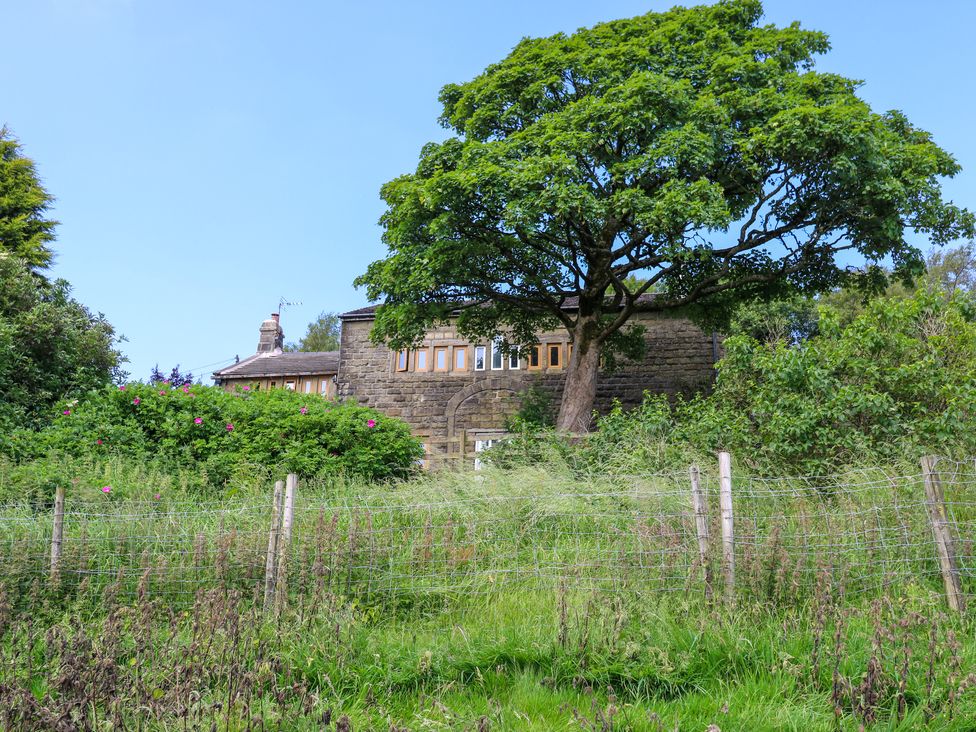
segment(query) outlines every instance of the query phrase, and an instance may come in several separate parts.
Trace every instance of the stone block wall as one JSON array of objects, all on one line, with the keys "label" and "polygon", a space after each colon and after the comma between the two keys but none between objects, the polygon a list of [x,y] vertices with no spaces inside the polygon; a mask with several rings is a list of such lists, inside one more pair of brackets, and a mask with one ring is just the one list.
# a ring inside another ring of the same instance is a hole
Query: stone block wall
[{"label": "stone block wall", "polygon": [[[503,428],[507,418],[518,411],[521,392],[534,385],[550,393],[556,406],[565,380],[564,366],[568,360],[565,331],[540,334],[539,341],[544,346],[542,368],[531,371],[523,357],[517,369],[510,369],[508,357],[503,359],[503,370],[491,370],[489,343],[472,344],[459,338],[451,325],[431,330],[423,346],[428,350],[427,371],[397,371],[397,353],[369,341],[372,319],[343,320],[338,377],[338,395],[342,398],[353,398],[388,415],[398,417],[410,424],[415,434],[425,440],[432,462],[472,453],[474,434]],[[711,387],[717,346],[712,334],[706,334],[687,319],[654,314],[640,314],[637,320],[646,328],[646,355],[639,363],[625,362],[617,373],[600,375],[595,409],[605,413],[616,398],[629,408],[640,404],[644,390],[671,395],[688,394]],[[434,347],[447,346],[449,366],[453,365],[453,347],[467,347],[466,371],[433,371]],[[562,343],[561,368],[545,367],[545,345]],[[484,371],[474,370],[475,345],[486,345],[488,362]],[[411,368],[416,355],[410,353]]]}]

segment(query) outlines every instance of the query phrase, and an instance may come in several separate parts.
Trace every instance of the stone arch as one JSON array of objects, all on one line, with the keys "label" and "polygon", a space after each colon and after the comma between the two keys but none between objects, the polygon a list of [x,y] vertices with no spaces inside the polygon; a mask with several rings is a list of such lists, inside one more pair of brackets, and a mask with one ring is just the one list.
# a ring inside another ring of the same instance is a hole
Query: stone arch
[{"label": "stone arch", "polygon": [[[511,397],[511,404],[517,408],[518,389],[514,388],[509,380],[493,377],[492,378],[480,379],[459,390],[448,402],[445,411],[445,415],[447,419],[447,434],[448,438],[456,437],[458,415],[471,400],[486,396],[490,393],[505,393]],[[510,411],[507,406],[502,412]]]}]

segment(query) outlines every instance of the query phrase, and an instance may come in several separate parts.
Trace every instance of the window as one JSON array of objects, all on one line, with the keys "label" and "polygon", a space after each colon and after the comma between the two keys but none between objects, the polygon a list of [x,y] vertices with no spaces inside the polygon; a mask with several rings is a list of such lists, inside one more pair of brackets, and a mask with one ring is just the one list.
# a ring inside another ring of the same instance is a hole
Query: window
[{"label": "window", "polygon": [[[481,453],[491,448],[498,440],[490,439],[488,440],[475,440],[475,453]],[[475,457],[474,464],[474,470],[481,470],[483,466],[481,458]]]},{"label": "window", "polygon": [[528,369],[540,369],[542,366],[541,349],[542,349],[541,345],[533,345],[530,350],[528,356]]},{"label": "window", "polygon": [[434,371],[448,371],[448,349],[445,347],[436,347],[434,350]]},{"label": "window", "polygon": [[276,386],[276,381],[271,381],[270,384],[269,388],[275,388]]},{"label": "window", "polygon": [[548,364],[550,368],[561,368],[561,344],[547,344],[548,356]]},{"label": "window", "polygon": [[310,378],[304,382],[305,390],[304,388],[305,393],[311,393],[312,391],[313,382]]},{"label": "window", "polygon": [[520,369],[520,357],[517,352],[509,353],[509,369],[514,370]]},{"label": "window", "polygon": [[428,349],[420,349],[415,352],[416,361],[415,366],[416,371],[428,371]]},{"label": "window", "polygon": [[503,370],[503,356],[501,347],[502,343],[500,339],[495,341],[492,343],[491,366],[491,370]]},{"label": "window", "polygon": [[328,384],[329,380],[326,378],[320,379],[320,394],[327,394],[328,390]]},{"label": "window", "polygon": [[400,372],[408,370],[408,366],[409,362],[408,357],[408,350],[400,350],[397,355],[397,359],[396,370]]},{"label": "window", "polygon": [[462,346],[458,347],[454,347],[454,371],[463,371],[467,369],[467,348]]},{"label": "window", "polygon": [[476,371],[483,371],[486,367],[486,346],[475,346],[475,355],[474,362]]},{"label": "window", "polygon": [[573,347],[573,343],[568,343],[566,346],[567,351],[566,352],[566,360],[567,366],[572,358]]},{"label": "window", "polygon": [[290,390],[294,391],[295,389],[295,382],[296,381],[292,380],[291,381],[287,381],[285,382],[285,386],[286,390]]}]

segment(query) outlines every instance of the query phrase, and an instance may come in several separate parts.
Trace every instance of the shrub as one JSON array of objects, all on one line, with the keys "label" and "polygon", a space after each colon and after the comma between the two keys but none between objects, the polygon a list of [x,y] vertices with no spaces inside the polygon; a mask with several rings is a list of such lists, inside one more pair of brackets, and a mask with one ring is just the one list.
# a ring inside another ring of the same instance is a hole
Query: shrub
[{"label": "shrub", "polygon": [[38,432],[23,430],[11,433],[2,443],[3,451],[19,462],[65,455],[95,459],[123,456],[152,461],[172,469],[197,468],[206,473],[208,484],[223,485],[244,462],[304,475],[343,474],[376,481],[404,476],[413,470],[423,451],[405,423],[352,403],[341,403],[285,390],[224,392],[221,388],[197,385],[172,388],[169,384],[135,384],[92,391],[82,399],[61,403],[52,425]]}]

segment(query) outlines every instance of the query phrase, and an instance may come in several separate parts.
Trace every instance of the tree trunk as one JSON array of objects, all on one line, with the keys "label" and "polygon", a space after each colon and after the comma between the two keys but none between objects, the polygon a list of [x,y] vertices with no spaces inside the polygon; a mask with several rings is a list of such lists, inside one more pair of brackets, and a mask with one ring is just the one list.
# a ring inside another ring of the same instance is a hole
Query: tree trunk
[{"label": "tree trunk", "polygon": [[581,316],[574,332],[572,355],[567,366],[567,374],[556,424],[557,430],[565,432],[578,432],[587,431],[591,424],[598,379],[601,347],[595,335],[597,317],[585,318]]}]

